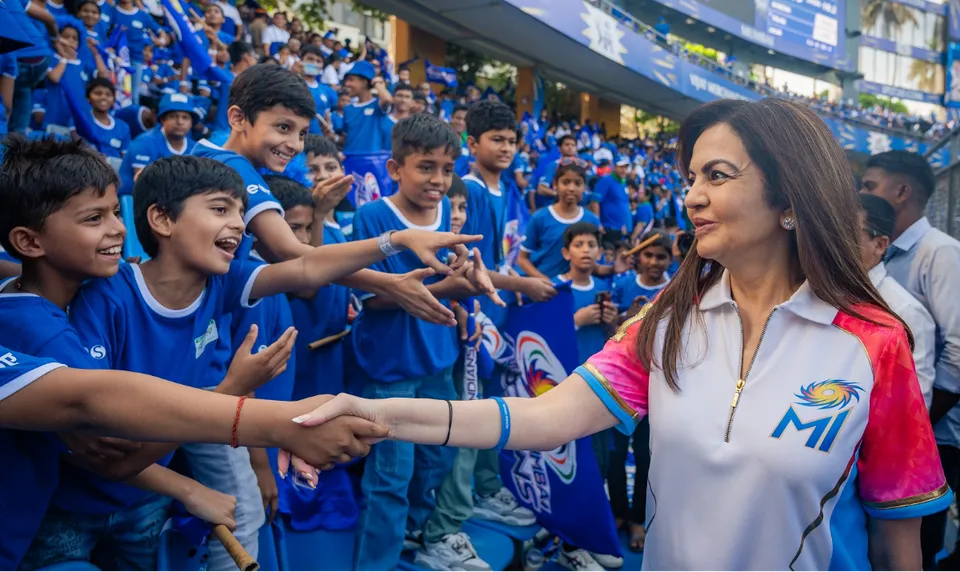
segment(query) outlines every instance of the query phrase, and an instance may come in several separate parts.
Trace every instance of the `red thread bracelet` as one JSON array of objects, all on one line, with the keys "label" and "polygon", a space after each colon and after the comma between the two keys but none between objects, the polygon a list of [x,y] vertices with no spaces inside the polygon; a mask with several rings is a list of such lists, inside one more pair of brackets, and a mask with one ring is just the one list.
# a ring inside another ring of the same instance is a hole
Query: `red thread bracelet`
[{"label": "red thread bracelet", "polygon": [[233,448],[238,448],[238,427],[242,408],[248,396],[243,396],[238,399],[237,407],[232,429],[232,439],[231,444]]}]

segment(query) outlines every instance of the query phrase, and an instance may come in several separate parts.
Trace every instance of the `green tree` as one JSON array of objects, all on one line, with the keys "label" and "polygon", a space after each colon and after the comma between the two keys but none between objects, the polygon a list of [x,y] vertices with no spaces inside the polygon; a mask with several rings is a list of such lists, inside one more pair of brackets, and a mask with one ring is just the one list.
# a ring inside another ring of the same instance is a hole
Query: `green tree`
[{"label": "green tree", "polygon": [[[890,40],[897,41],[897,34],[906,24],[919,25],[913,9],[893,0],[864,0],[861,9],[861,22],[863,29],[868,31],[873,29],[879,22],[882,28],[882,37]],[[901,57],[898,53],[894,59],[893,72],[893,83],[896,84]]]},{"label": "green tree", "polygon": [[490,58],[451,42],[448,42],[446,48],[446,56],[445,66],[456,69],[458,83],[461,87],[471,83],[475,84],[480,75],[480,71],[486,66],[494,64],[496,62]]},{"label": "green tree", "polygon": [[[307,28],[316,31],[326,29],[333,0],[259,0],[260,4],[269,12],[280,10],[292,12],[304,23]],[[383,21],[389,19],[389,14],[368,6],[362,2],[354,0],[352,6],[354,11]]]}]

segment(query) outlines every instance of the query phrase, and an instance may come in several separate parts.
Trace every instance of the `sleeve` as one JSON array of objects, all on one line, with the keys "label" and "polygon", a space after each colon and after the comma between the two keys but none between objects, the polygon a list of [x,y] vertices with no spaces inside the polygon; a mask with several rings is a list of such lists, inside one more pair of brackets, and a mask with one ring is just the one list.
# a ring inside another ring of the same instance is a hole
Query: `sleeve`
[{"label": "sleeve", "polygon": [[114,369],[123,350],[126,324],[120,305],[112,303],[104,293],[91,288],[81,290],[70,306],[70,321],[74,328],[81,344],[93,359],[93,367],[97,369]]},{"label": "sleeve", "polygon": [[33,357],[10,351],[0,347],[0,401],[19,391],[51,371],[65,366],[51,359]]},{"label": "sleeve", "polygon": [[145,28],[151,29],[154,33],[158,33],[164,29],[149,15],[145,12],[140,12],[144,17],[140,18],[143,23]]},{"label": "sleeve", "polygon": [[607,178],[602,178],[598,180],[590,198],[590,202],[602,202],[606,196],[608,189],[610,186]]},{"label": "sleeve", "polygon": [[553,179],[555,175],[557,167],[557,162],[555,161],[546,166],[544,170],[543,174],[540,178],[539,183],[540,185],[544,185],[548,187],[552,186]]},{"label": "sleeve", "polygon": [[857,462],[858,474],[858,487],[865,510],[870,517],[884,519],[903,519],[920,517],[946,510],[952,502],[952,495],[944,476],[927,410],[918,383],[905,331],[900,327],[887,340],[878,357],[873,358],[874,382],[869,405],[869,418],[864,432]]},{"label": "sleeve", "polygon": [[930,266],[925,273],[929,284],[927,288],[930,313],[942,337],[942,348],[936,363],[936,387],[941,390],[960,395],[960,297],[956,293],[957,286],[960,282],[960,244],[955,242],[938,248],[930,260]]},{"label": "sleeve", "polygon": [[139,137],[132,141],[128,150],[128,154],[131,166],[135,169],[143,169],[154,160],[149,148],[150,147],[145,138]]},{"label": "sleeve", "polygon": [[267,265],[262,262],[251,259],[235,259],[231,262],[229,271],[224,277],[224,296],[222,309],[224,313],[229,313],[242,308],[252,308],[258,304],[260,300],[250,300],[251,292],[258,275]]},{"label": "sleeve", "polygon": [[16,58],[8,54],[0,56],[0,75],[15,79],[18,75],[18,64]]},{"label": "sleeve", "polygon": [[480,218],[488,215],[481,198],[485,192],[478,184],[471,180],[465,180],[464,182],[468,192],[467,201],[467,219],[461,232],[463,234],[482,234],[481,229]]},{"label": "sleeve", "polygon": [[925,403],[929,410],[932,400],[932,393],[936,374],[935,365],[935,351],[936,327],[931,316],[920,304],[905,307],[900,314],[902,319],[906,322],[914,336],[914,346],[912,355],[916,370],[919,383]]},{"label": "sleeve", "polygon": [[540,246],[540,217],[534,216],[531,220],[526,229],[526,230],[523,242],[520,247],[521,250],[528,253],[536,252]]},{"label": "sleeve", "polygon": [[619,422],[616,428],[626,435],[632,435],[637,423],[648,411],[649,372],[644,369],[635,353],[635,344],[642,318],[650,308],[649,304],[634,317],[626,321],[600,352],[589,358],[586,363],[575,370],[588,384]]},{"label": "sleeve", "polygon": [[259,214],[267,210],[276,210],[283,214],[283,210],[280,204],[270,191],[262,176],[245,160],[233,160],[228,163],[242,178],[248,194],[248,205],[244,215],[244,223],[248,225]]}]

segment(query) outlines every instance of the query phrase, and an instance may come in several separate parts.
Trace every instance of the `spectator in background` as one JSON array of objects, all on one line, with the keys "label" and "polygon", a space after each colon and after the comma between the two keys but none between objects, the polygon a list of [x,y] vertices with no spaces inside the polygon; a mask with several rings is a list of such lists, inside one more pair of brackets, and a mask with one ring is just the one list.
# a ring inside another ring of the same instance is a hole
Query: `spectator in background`
[{"label": "spectator in background", "polygon": [[894,209],[886,200],[874,195],[860,194],[861,209],[858,219],[860,230],[861,258],[872,282],[891,309],[904,320],[909,327],[914,338],[913,356],[918,378],[928,410],[931,404],[935,373],[934,360],[935,338],[935,325],[932,317],[922,304],[907,291],[887,273],[883,260],[893,235],[896,222],[896,215]]},{"label": "spectator in background", "polygon": [[122,195],[131,195],[135,181],[144,168],[158,159],[174,155],[190,154],[195,144],[188,136],[198,118],[196,117],[193,104],[188,96],[178,93],[164,96],[160,103],[158,111],[159,127],[142,134],[132,141],[119,169],[121,184],[118,192]]},{"label": "spectator in background", "polygon": [[[948,483],[953,490],[960,489],[960,342],[960,297],[956,294],[960,279],[960,242],[932,226],[924,213],[935,187],[935,178],[931,167],[921,155],[904,151],[890,151],[870,157],[862,180],[863,192],[884,198],[893,206],[897,217],[891,244],[884,259],[887,272],[926,307],[932,316],[937,328],[936,351],[936,373],[930,417],[934,427],[941,461]],[[945,511],[924,518],[922,536],[924,570],[936,567],[936,555],[943,546],[946,515]]]},{"label": "spectator in background", "polygon": [[598,180],[591,197],[590,209],[600,218],[601,229],[604,233],[604,240],[615,242],[619,242],[627,237],[633,226],[628,195],[626,189],[626,178],[631,163],[628,157],[619,157],[616,162],[613,173]]},{"label": "spectator in background", "polygon": [[38,87],[45,79],[54,54],[48,46],[58,37],[58,29],[54,18],[46,9],[44,0],[10,0],[4,3],[12,19],[34,45],[17,50],[11,54],[17,59],[17,72],[10,111],[9,132],[26,132],[33,104],[32,90]]},{"label": "spectator in background", "polygon": [[347,92],[357,100],[350,103],[344,108],[344,123],[343,128],[345,139],[343,150],[345,154],[356,153],[368,153],[382,151],[390,148],[390,140],[384,136],[384,120],[393,100],[382,78],[375,77],[372,66],[367,61],[360,61],[355,63],[345,75],[344,82]]},{"label": "spectator in background", "polygon": [[273,14],[272,22],[263,32],[261,40],[263,51],[265,55],[272,55],[279,51],[280,47],[285,45],[289,42],[290,34],[286,27],[287,20],[285,12],[278,11]]}]

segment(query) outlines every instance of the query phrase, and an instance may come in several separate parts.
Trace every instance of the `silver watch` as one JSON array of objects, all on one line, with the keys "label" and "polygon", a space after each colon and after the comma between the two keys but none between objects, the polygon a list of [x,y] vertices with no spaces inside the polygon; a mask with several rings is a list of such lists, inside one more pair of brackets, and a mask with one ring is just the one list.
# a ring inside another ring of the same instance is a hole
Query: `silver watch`
[{"label": "silver watch", "polygon": [[390,257],[400,253],[402,250],[397,248],[392,241],[392,234],[398,231],[390,230],[380,235],[377,240],[377,243],[380,250],[386,257]]}]

